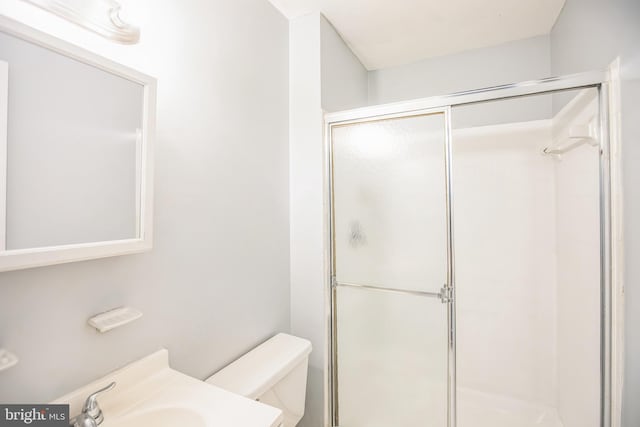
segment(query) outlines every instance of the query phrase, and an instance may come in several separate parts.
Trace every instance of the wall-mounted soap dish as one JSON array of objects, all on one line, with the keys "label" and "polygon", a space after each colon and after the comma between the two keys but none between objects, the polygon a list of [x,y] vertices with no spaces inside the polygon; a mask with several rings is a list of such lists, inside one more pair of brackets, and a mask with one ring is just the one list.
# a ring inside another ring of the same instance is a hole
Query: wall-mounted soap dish
[{"label": "wall-mounted soap dish", "polygon": [[5,349],[0,349],[0,371],[3,371],[12,367],[18,363],[18,357],[14,354]]},{"label": "wall-mounted soap dish", "polygon": [[122,326],[142,317],[142,312],[139,311],[130,307],[122,307],[104,312],[91,317],[87,322],[101,333],[104,333],[118,327]]}]

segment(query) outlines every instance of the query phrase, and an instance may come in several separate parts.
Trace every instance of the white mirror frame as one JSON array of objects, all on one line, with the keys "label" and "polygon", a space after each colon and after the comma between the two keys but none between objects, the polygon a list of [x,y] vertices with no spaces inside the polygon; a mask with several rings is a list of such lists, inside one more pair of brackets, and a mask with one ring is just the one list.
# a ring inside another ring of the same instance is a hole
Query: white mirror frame
[{"label": "white mirror frame", "polygon": [[[127,239],[5,251],[4,247],[6,222],[6,179],[1,179],[0,192],[0,242],[3,246],[0,250],[0,272],[49,265],[143,252],[152,249],[153,227],[153,143],[155,132],[157,83],[156,79],[30,27],[0,15],[0,31],[43,47],[97,68],[145,86],[144,88],[142,135],[142,152],[140,176],[140,203],[139,234],[137,238]],[[7,145],[7,128],[6,124],[7,110],[6,100],[7,82],[7,68],[0,63],[0,176],[6,177],[7,167],[6,151]]]}]

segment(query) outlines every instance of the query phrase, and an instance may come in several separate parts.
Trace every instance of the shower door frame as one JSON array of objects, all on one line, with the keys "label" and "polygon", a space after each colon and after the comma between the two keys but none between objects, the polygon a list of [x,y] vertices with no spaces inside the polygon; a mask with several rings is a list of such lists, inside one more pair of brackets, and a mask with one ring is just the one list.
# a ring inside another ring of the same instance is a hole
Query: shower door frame
[{"label": "shower door frame", "polygon": [[[450,292],[450,301],[447,301],[447,355],[448,360],[447,427],[456,427],[456,311],[455,312],[454,245],[451,204],[454,190],[451,185],[451,107],[576,89],[597,88],[599,99],[599,204],[600,204],[600,427],[617,427],[618,417],[612,413],[612,407],[618,411],[619,405],[612,403],[620,390],[612,391],[613,364],[617,363],[612,359],[612,337],[616,336],[616,349],[619,346],[617,334],[614,336],[612,327],[618,327],[618,322],[612,326],[612,241],[618,242],[620,236],[613,236],[619,227],[612,229],[612,159],[611,160],[610,93],[612,78],[609,71],[595,71],[552,78],[554,77],[455,93],[403,102],[380,105],[324,114],[324,173],[325,173],[325,338],[327,345],[326,363],[325,363],[325,426],[339,427],[338,384],[337,384],[337,349],[336,288],[338,285],[335,279],[332,128],[335,126],[431,113],[445,113],[447,254],[448,255],[447,286]],[[619,221],[619,212],[614,212],[616,222]],[[622,386],[616,377],[616,389]],[[617,158],[613,164],[618,174]],[[615,370],[617,377],[619,370],[617,366]],[[614,141],[617,148],[620,141]],[[619,203],[616,197],[616,211]]]}]

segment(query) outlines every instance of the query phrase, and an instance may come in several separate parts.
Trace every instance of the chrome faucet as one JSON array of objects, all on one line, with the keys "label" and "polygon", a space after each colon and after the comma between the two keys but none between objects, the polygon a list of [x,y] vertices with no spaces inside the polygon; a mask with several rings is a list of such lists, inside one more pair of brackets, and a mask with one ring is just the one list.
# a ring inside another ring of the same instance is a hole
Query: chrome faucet
[{"label": "chrome faucet", "polygon": [[104,417],[102,411],[97,402],[97,396],[102,393],[111,390],[116,386],[116,382],[112,382],[112,383],[88,396],[83,406],[81,413],[73,419],[73,424],[70,426],[77,427],[96,427],[104,421]]}]

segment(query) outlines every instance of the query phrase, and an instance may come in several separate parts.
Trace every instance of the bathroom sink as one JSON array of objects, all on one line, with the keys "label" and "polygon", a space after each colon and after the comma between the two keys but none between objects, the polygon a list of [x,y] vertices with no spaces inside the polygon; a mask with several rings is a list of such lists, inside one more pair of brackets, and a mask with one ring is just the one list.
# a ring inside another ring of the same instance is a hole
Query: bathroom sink
[{"label": "bathroom sink", "polygon": [[103,427],[278,427],[283,421],[283,414],[279,409],[266,405],[181,373],[169,367],[167,350],[161,350],[155,353],[116,371],[52,402],[70,405],[70,415],[73,417],[80,413],[84,402],[89,395],[112,382],[116,383],[115,387],[99,395],[97,400],[104,416]]},{"label": "bathroom sink", "polygon": [[206,420],[196,412],[189,409],[173,407],[174,408],[165,408],[134,413],[124,415],[111,421],[105,421],[102,427],[139,427],[143,426],[166,427],[184,426],[195,427],[207,427]]}]

